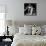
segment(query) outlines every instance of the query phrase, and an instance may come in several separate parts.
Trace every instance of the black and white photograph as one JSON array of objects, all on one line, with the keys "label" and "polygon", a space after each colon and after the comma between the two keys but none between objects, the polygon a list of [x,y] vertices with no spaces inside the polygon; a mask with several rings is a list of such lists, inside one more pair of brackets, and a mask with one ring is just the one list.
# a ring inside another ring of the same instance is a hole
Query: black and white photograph
[{"label": "black and white photograph", "polygon": [[37,3],[24,3],[24,16],[36,16],[37,14]]}]

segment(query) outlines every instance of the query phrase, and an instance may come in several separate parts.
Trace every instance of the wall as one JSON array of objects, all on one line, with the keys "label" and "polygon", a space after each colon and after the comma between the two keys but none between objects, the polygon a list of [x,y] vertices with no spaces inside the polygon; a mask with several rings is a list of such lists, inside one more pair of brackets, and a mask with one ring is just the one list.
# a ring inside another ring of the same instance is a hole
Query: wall
[{"label": "wall", "polygon": [[[6,15],[6,19],[9,20],[24,21],[46,21],[46,8],[45,3],[46,5],[46,0],[0,0],[0,4],[6,4],[7,6],[7,10],[5,10],[9,13]],[[37,4],[37,16],[24,16],[24,3],[26,2],[36,2]]]}]

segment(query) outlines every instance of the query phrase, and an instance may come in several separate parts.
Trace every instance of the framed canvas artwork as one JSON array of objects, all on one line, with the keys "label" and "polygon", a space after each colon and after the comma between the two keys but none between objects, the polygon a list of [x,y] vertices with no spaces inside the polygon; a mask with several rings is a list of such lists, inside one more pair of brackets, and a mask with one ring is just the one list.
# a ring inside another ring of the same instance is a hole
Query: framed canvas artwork
[{"label": "framed canvas artwork", "polygon": [[36,16],[37,14],[37,3],[24,3],[24,16]]}]

